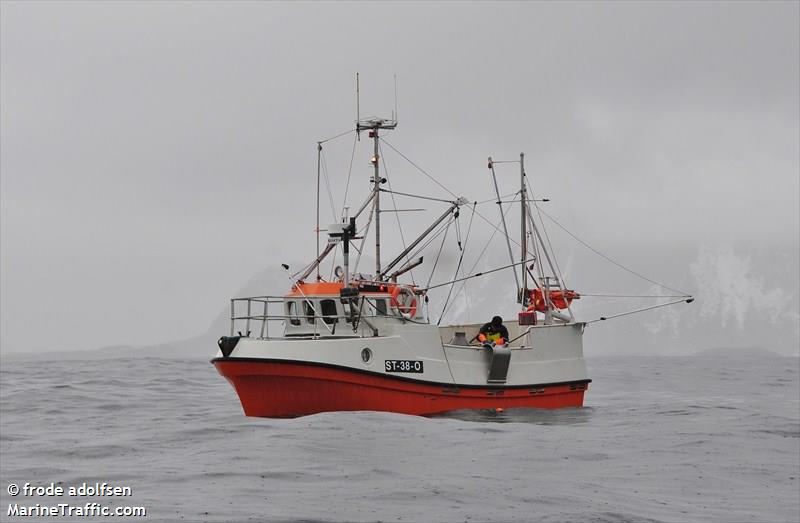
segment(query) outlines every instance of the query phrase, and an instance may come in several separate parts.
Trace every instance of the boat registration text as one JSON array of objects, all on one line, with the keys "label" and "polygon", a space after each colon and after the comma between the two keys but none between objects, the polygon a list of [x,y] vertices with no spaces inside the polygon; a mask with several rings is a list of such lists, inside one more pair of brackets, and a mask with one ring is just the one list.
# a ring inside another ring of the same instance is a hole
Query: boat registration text
[{"label": "boat registration text", "polygon": [[423,373],[423,362],[418,360],[385,360],[385,371],[388,372]]}]

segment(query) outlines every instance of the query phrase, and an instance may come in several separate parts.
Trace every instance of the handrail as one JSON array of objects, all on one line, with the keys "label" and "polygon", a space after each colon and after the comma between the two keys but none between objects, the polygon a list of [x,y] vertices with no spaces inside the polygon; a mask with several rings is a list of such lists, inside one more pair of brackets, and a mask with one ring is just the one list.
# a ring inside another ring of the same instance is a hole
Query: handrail
[{"label": "handrail", "polygon": [[[307,321],[313,317],[313,332],[309,336],[320,337],[319,322],[322,322],[330,335],[335,335],[334,326],[342,321],[346,324],[353,318],[349,314],[320,314],[313,302],[317,298],[304,296],[292,297],[299,302],[309,302],[312,315],[305,314],[301,311],[294,315],[285,314],[282,310],[287,297],[283,296],[260,296],[231,298],[230,335],[233,336],[236,331],[237,322],[245,322],[245,333],[249,335],[252,322],[260,322],[259,338],[269,338],[269,323],[277,321],[284,322],[294,320]],[[374,316],[409,321],[400,315],[380,313],[368,297],[363,298],[369,304],[375,312]],[[280,305],[282,314],[270,314],[269,305]],[[374,337],[378,330],[362,316],[360,320],[368,326]],[[257,313],[252,308],[253,302],[263,304],[262,310]],[[246,311],[237,313],[237,303],[244,303]],[[361,337],[366,336],[362,332]],[[312,323],[306,326],[311,327]]]}]

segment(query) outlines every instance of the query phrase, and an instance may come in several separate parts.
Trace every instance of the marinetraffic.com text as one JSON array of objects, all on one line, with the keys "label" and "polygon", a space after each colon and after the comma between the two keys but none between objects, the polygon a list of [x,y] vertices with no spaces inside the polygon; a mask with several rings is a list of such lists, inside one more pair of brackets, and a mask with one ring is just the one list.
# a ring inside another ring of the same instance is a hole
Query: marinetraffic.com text
[{"label": "marinetraffic.com text", "polygon": [[[7,517],[142,517],[146,516],[146,508],[141,506],[114,506],[113,500],[106,504],[96,501],[85,501],[73,498],[126,498],[132,496],[131,486],[113,485],[105,482],[83,483],[66,487],[59,484],[37,485],[27,482],[22,484],[10,483],[6,490],[9,495],[16,498],[25,498],[9,504],[6,514]],[[35,498],[37,503],[31,503]]]}]

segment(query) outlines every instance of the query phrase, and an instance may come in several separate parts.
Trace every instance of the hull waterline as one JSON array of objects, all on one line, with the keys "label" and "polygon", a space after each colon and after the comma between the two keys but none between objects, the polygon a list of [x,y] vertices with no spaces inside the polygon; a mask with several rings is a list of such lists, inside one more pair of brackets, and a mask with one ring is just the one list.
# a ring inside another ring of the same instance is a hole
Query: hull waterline
[{"label": "hull waterline", "polygon": [[387,376],[343,367],[300,362],[236,358],[215,358],[212,362],[219,373],[229,381],[236,391],[247,416],[270,417],[294,417],[332,411],[384,411],[417,415],[428,415],[464,409],[552,408],[581,407],[590,380],[508,387],[458,386],[451,384],[426,382],[410,378]]}]

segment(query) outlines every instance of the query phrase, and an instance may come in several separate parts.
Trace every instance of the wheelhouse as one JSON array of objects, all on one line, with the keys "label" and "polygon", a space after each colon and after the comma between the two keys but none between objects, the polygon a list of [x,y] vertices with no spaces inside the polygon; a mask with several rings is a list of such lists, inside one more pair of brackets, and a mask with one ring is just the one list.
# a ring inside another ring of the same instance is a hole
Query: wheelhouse
[{"label": "wheelhouse", "polygon": [[417,323],[427,323],[421,305],[424,293],[412,287],[393,283],[353,282],[347,287],[341,282],[301,283],[294,285],[289,295],[277,297],[265,296],[233,299],[231,303],[231,336],[237,329],[246,328],[241,333],[249,333],[254,326],[259,333],[258,338],[276,338],[276,330],[269,324],[279,322],[283,328],[280,337],[294,338],[301,337],[348,337],[379,334],[387,325],[410,322]]}]

